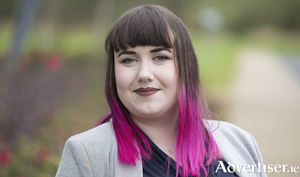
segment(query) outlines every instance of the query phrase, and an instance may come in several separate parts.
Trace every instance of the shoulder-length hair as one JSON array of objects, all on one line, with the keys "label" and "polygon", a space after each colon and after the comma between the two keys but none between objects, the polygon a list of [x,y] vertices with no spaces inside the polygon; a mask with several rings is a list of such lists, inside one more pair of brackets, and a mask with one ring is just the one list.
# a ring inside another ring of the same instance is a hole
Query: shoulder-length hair
[{"label": "shoulder-length hair", "polygon": [[205,120],[212,118],[211,113],[203,96],[200,81],[198,63],[196,55],[187,29],[180,19],[166,8],[156,5],[149,5],[134,8],[122,15],[115,23],[107,37],[105,45],[108,58],[105,91],[106,97],[112,113],[105,118],[101,123],[105,122],[112,117],[113,126],[118,144],[118,158],[120,163],[136,164],[136,160],[146,160],[150,158],[151,154],[151,146],[144,135],[131,118],[129,112],[119,99],[117,92],[116,85],[114,61],[114,53],[131,47],[151,45],[152,46],[164,46],[169,48],[173,48],[178,81],[178,88],[177,92],[178,98],[179,124],[177,132],[176,154],[177,164],[177,171],[176,175],[178,175],[179,164],[181,164],[181,173],[185,176],[191,175],[196,176],[203,174],[208,175],[208,166],[215,160],[221,157],[218,147],[212,136],[212,132],[206,129],[205,124]]}]

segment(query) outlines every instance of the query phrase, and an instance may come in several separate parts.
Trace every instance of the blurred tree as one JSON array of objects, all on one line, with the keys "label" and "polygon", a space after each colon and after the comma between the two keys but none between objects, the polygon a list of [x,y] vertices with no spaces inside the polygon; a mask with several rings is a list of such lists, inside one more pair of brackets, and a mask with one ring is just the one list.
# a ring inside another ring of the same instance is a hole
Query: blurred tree
[{"label": "blurred tree", "polygon": [[10,50],[11,50],[7,59],[9,60],[8,63],[10,69],[10,63],[15,63],[19,56],[22,48],[22,45],[27,34],[35,17],[39,0],[22,0],[22,1],[17,12],[17,17],[15,20],[15,30],[13,38],[12,46]]}]

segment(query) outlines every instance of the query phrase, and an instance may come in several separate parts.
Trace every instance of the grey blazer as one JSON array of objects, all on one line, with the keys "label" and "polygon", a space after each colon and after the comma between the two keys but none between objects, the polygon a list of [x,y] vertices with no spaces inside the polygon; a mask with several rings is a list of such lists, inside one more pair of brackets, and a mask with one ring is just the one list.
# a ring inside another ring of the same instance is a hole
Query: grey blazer
[{"label": "grey blazer", "polygon": [[[62,158],[57,171],[56,177],[143,177],[143,169],[141,161],[138,160],[135,166],[134,165],[122,164],[118,162],[117,147],[117,143],[112,124],[112,120],[92,129],[69,138],[66,143],[63,151]],[[235,172],[238,176],[245,177],[254,177],[258,176],[263,177],[268,176],[264,173],[260,173],[257,167],[255,167],[258,163],[263,164],[261,155],[259,149],[255,140],[251,134],[229,123],[220,121],[208,121],[207,127],[213,131],[213,135],[224,160],[228,163],[235,165],[253,165],[253,169],[249,168],[245,170],[239,170],[235,167]],[[218,170],[223,170],[220,162]]]}]

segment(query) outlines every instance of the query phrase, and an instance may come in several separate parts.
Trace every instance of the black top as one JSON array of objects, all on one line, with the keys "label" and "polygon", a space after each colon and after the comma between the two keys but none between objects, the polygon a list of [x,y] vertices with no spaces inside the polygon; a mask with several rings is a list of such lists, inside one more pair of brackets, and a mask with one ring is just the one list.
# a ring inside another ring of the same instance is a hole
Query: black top
[{"label": "black top", "polygon": [[[172,177],[176,177],[176,162],[166,154],[158,147],[146,136],[148,139],[152,149],[152,154],[150,159],[148,160],[144,160],[143,171],[143,176],[146,177],[168,177],[166,176]],[[219,164],[220,163],[210,163],[212,164],[208,167],[209,169],[209,177],[236,177],[236,173],[224,173],[222,169],[219,169],[216,174],[215,172],[216,170]],[[223,161],[224,167],[225,165],[226,171],[228,165]],[[179,172],[178,177],[182,177],[182,175],[179,170]],[[168,162],[170,159],[170,166],[168,167]],[[204,176],[204,174],[201,170],[201,176]],[[169,175],[168,173],[168,169],[169,167]]]}]

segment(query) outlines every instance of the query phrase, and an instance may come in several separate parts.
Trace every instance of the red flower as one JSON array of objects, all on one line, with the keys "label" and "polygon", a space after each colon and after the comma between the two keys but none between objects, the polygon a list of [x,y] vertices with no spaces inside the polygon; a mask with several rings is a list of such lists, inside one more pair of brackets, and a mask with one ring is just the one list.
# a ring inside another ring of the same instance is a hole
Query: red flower
[{"label": "red flower", "polygon": [[57,55],[55,54],[51,56],[48,60],[46,64],[47,68],[50,70],[57,70],[61,65],[61,58]]},{"label": "red flower", "polygon": [[42,158],[46,160],[49,159],[52,155],[51,151],[47,148],[43,148],[40,152]]},{"label": "red flower", "polygon": [[12,158],[12,156],[10,152],[8,151],[3,151],[5,152],[0,152],[0,164],[5,167],[8,165]]}]

